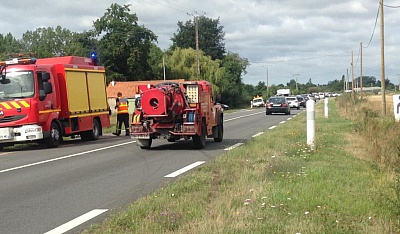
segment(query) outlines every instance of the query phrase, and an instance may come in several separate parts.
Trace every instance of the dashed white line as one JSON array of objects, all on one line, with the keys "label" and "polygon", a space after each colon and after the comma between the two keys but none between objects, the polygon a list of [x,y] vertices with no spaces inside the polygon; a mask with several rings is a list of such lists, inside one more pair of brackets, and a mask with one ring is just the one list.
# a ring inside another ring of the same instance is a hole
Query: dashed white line
[{"label": "dashed white line", "polygon": [[260,132],[252,136],[253,138],[256,137],[257,137],[263,134],[263,132]]},{"label": "dashed white line", "polygon": [[244,144],[245,143],[238,143],[236,144],[224,149],[226,151],[231,150],[240,146]]},{"label": "dashed white line", "polygon": [[270,126],[272,127],[268,128],[270,130],[276,128],[276,126]]},{"label": "dashed white line", "polygon": [[0,174],[3,173],[16,170],[34,166],[51,162],[60,160],[74,157],[78,156],[95,152],[99,151],[116,147],[123,145],[134,143],[134,141],[130,141],[132,142],[127,142],[115,145],[105,147],[97,149],[87,151],[69,155],[57,158],[47,160],[29,164],[24,165],[12,168],[6,169],[0,171]]},{"label": "dashed white line", "polygon": [[225,119],[224,122],[226,122],[238,119],[245,117],[247,117],[263,113],[265,112],[256,112],[258,113],[248,114],[250,115],[245,115],[229,119]]},{"label": "dashed white line", "polygon": [[68,231],[93,218],[107,211],[109,209],[95,209],[68,222],[56,228],[45,233],[43,234],[60,234],[64,233]]},{"label": "dashed white line", "polygon": [[199,161],[194,163],[193,163],[183,168],[176,171],[165,176],[163,176],[168,178],[171,177],[175,177],[179,175],[196,167],[206,162],[204,161]]},{"label": "dashed white line", "polygon": [[287,121],[282,121],[278,124],[282,124],[286,122]]},{"label": "dashed white line", "polygon": [[289,118],[286,120],[291,120],[293,118]]}]

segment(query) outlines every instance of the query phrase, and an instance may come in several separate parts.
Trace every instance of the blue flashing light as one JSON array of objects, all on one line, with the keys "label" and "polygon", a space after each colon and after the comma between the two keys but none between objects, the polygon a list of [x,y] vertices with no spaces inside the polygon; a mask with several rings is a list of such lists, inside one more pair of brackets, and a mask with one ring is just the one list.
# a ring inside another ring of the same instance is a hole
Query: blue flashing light
[{"label": "blue flashing light", "polygon": [[90,53],[90,57],[93,59],[97,59],[97,53],[98,52],[94,51]]},{"label": "blue flashing light", "polygon": [[90,56],[92,60],[94,65],[97,66],[99,65],[99,59],[96,51],[92,51],[90,54]]},{"label": "blue flashing light", "polygon": [[31,58],[31,62],[30,60],[31,64],[36,64],[37,59],[35,58]]}]

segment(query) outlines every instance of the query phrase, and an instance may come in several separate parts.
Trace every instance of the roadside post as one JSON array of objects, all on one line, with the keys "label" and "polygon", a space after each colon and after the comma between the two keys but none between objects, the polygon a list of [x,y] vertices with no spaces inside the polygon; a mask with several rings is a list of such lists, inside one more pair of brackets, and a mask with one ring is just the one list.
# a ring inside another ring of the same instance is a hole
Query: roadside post
[{"label": "roadside post", "polygon": [[394,112],[395,122],[400,122],[400,95],[393,95],[393,100]]},{"label": "roadside post", "polygon": [[325,118],[328,118],[329,107],[328,106],[328,99],[326,96],[324,99],[324,114]]},{"label": "roadside post", "polygon": [[307,144],[313,152],[315,149],[315,103],[312,99],[308,100],[306,104],[307,118]]}]

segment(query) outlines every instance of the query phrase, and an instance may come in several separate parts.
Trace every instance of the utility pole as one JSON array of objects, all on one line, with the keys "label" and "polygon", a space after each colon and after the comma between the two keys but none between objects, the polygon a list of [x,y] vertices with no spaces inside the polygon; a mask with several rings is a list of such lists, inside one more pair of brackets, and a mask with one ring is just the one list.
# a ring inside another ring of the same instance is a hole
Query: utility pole
[{"label": "utility pole", "polygon": [[351,96],[352,94],[352,100],[354,104],[354,95],[355,97],[354,90],[354,71],[353,56],[353,49],[351,55],[351,68],[352,84],[352,91]]},{"label": "utility pole", "polygon": [[344,75],[342,75],[343,85],[343,93],[345,93],[346,89],[346,76]]},{"label": "utility pole", "polygon": [[301,74],[293,74],[294,77],[295,75],[296,86],[296,90],[298,95],[298,84],[297,77]]},{"label": "utility pole", "polygon": [[269,97],[269,85],[268,70],[268,65],[266,66],[267,72],[267,84],[266,82],[267,90],[267,100]]},{"label": "utility pole", "polygon": [[363,97],[363,78],[362,65],[363,64],[362,60],[363,62],[362,57],[363,59],[362,52],[362,42],[360,42],[360,59],[361,57],[360,64],[360,99],[364,98]]},{"label": "utility pole", "polygon": [[198,16],[195,16],[195,29],[196,33],[195,31],[196,39],[196,52],[197,68],[197,77],[199,80],[200,74],[200,63],[199,59],[200,61],[199,54],[199,40],[198,23]]},{"label": "utility pole", "polygon": [[382,105],[382,115],[386,115],[386,107],[385,88],[386,90],[385,84],[386,86],[385,77],[385,71],[384,52],[384,23],[383,0],[380,0],[380,27],[380,32],[381,52],[381,85]]},{"label": "utility pole", "polygon": [[166,73],[165,68],[164,55],[163,58],[163,74],[164,82],[166,79]]},{"label": "utility pole", "polygon": [[398,89],[400,92],[400,74],[395,74],[399,76],[399,82],[398,80],[399,84]]}]

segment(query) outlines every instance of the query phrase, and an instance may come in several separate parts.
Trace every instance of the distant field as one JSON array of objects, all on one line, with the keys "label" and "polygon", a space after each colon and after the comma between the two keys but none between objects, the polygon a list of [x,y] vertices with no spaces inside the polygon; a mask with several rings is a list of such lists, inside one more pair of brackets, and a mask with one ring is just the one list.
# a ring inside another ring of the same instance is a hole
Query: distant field
[{"label": "distant field", "polygon": [[[370,106],[372,110],[380,111],[382,107],[381,102],[382,104],[382,96],[380,95],[373,95],[369,96],[365,96],[372,105]],[[388,113],[392,112],[393,108],[393,94],[387,95],[389,94],[385,95],[386,99],[386,109]]]}]

